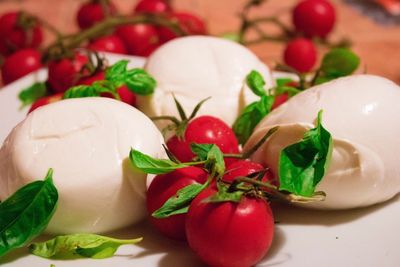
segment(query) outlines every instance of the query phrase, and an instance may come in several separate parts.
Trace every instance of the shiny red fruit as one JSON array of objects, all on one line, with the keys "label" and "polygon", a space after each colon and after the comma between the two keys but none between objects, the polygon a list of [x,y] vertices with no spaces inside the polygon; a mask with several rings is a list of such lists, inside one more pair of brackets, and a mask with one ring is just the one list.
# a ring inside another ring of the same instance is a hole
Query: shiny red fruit
[{"label": "shiny red fruit", "polygon": [[162,207],[162,206],[168,199],[176,194],[178,190],[182,189],[182,188],[191,184],[198,183],[202,184],[206,182],[207,178],[207,174],[203,169],[195,167],[188,167],[176,170],[167,174],[159,175],[156,176],[148,188],[146,200],[149,219],[151,223],[158,231],[171,238],[179,240],[186,240],[185,227],[186,214],[181,214],[159,219],[151,216],[152,213]]},{"label": "shiny red fruit", "polygon": [[[38,23],[36,22],[24,28],[23,26],[19,24],[19,19],[21,15],[22,17],[22,12],[11,12],[3,14],[0,18],[0,53],[4,55],[10,54],[20,49],[27,48],[38,48],[42,42],[43,38],[42,30]],[[25,16],[27,14],[23,14]]]},{"label": "shiny red fruit", "polygon": [[2,79],[4,84],[8,84],[32,72],[41,68],[42,67],[41,60],[41,55],[36,49],[23,49],[16,52],[6,58],[2,67],[1,66],[1,71]]},{"label": "shiny red fruit", "polygon": [[221,178],[225,181],[230,182],[234,181],[237,177],[241,176],[245,176],[245,177],[258,172],[265,170],[265,174],[263,176],[261,180],[264,182],[269,182],[273,184],[276,184],[272,172],[268,169],[266,170],[264,166],[258,163],[250,161],[251,160],[239,160],[229,165],[226,170],[226,174]]},{"label": "shiny red fruit", "polygon": [[188,162],[192,160],[195,155],[191,152],[190,143],[209,144],[216,144],[223,153],[232,153],[236,154],[239,153],[238,142],[232,129],[221,120],[215,117],[209,116],[201,116],[190,121],[184,134],[184,141],[175,136],[171,137],[167,142],[168,149],[182,162]]},{"label": "shiny red fruit", "polygon": [[154,26],[147,24],[135,24],[133,25],[126,25],[118,27],[116,31],[116,35],[123,41],[127,49],[129,54],[139,56],[147,56],[151,54],[159,45],[159,41],[158,37],[157,32]]},{"label": "shiny red fruit", "polygon": [[115,6],[111,3],[104,7],[103,7],[101,3],[95,1],[91,1],[87,3],[84,3],[79,9],[77,15],[77,22],[79,26],[81,29],[85,29],[90,27],[99,22],[105,19],[107,12],[111,15],[115,14],[116,10]]},{"label": "shiny red fruit", "polygon": [[88,59],[87,55],[77,50],[72,58],[63,58],[59,60],[49,62],[48,67],[48,81],[53,91],[58,93],[62,93],[71,87],[75,85],[84,73],[84,65],[88,63]]},{"label": "shiny red fruit", "polygon": [[[194,14],[185,12],[173,12],[169,17],[170,20],[179,24],[183,31],[184,31],[189,35],[207,35],[207,30],[204,20]],[[179,36],[168,28],[164,27],[160,27],[158,30],[159,37],[162,42],[166,42],[175,38]]]},{"label": "shiny red fruit", "polygon": [[227,267],[248,267],[253,266],[261,260],[267,253],[271,245],[274,233],[274,220],[272,212],[269,205],[265,200],[246,196],[243,196],[239,203],[229,201],[216,203],[204,201],[207,198],[216,193],[216,189],[211,187],[202,191],[191,203],[186,218],[186,232],[188,244],[197,255],[206,263],[210,266]]},{"label": "shiny red fruit", "polygon": [[171,11],[171,7],[170,6],[166,0],[142,0],[137,3],[137,4],[134,9],[134,13],[151,13],[158,14],[167,13]]},{"label": "shiny red fruit", "polygon": [[272,104],[271,110],[274,110],[275,109],[284,103],[289,99],[289,97],[288,93],[282,93],[284,94],[277,95],[275,98],[273,105]]},{"label": "shiny red fruit", "polygon": [[37,100],[32,104],[28,112],[29,113],[30,113],[40,107],[48,104],[62,100],[63,94],[61,93],[60,93],[53,95],[44,97]]},{"label": "shiny red fruit", "polygon": [[315,64],[317,59],[317,51],[313,42],[308,39],[304,38],[298,38],[289,42],[286,47],[284,53],[284,62],[289,66],[295,69],[300,72],[307,72],[311,70]]},{"label": "shiny red fruit", "polygon": [[109,36],[104,36],[90,42],[87,48],[97,51],[109,52],[113,53],[126,54],[127,52],[125,45],[121,39],[115,35],[107,35]]},{"label": "shiny red fruit", "polygon": [[295,25],[296,31],[304,33],[308,37],[319,37],[323,38],[327,36],[332,30],[334,26],[336,18],[335,11],[333,6],[330,1],[324,0],[304,0],[296,5],[293,11],[293,24]]}]

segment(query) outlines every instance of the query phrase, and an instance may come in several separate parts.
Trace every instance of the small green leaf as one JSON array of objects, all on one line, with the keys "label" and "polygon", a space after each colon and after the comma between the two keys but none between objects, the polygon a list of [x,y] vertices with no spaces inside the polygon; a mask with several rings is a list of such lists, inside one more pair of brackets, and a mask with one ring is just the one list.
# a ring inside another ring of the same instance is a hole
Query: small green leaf
[{"label": "small green leaf", "polygon": [[349,75],[353,73],[359,66],[360,60],[358,56],[348,49],[344,48],[334,48],[326,54],[323,58],[321,65],[320,70],[323,74],[323,76],[329,77],[336,78]]},{"label": "small green leaf", "polygon": [[44,242],[34,243],[29,246],[30,252],[35,255],[45,258],[70,258],[85,257],[99,259],[107,258],[113,256],[117,250],[122,245],[131,244],[135,244],[141,241],[143,238],[131,239],[127,240],[121,239],[117,239],[94,234],[74,234],[70,235],[59,236]]},{"label": "small green leaf", "polygon": [[39,235],[45,230],[56,209],[58,198],[58,194],[57,190],[54,186],[52,176],[52,168],[48,172],[44,181],[35,181],[24,186],[15,192],[15,193],[0,204],[0,257],[4,255],[13,249],[26,246],[25,245],[31,240]]},{"label": "small green leaf", "polygon": [[167,200],[161,208],[153,212],[152,216],[156,218],[165,218],[174,215],[179,214],[186,213],[192,200],[204,189],[209,185],[207,184],[200,184],[194,183],[196,184],[191,184],[181,189],[173,196]]},{"label": "small green leaf", "polygon": [[290,78],[278,78],[275,80],[278,87],[287,85],[289,83],[293,82],[294,80]]},{"label": "small green leaf", "polygon": [[220,185],[219,184],[217,193],[203,200],[203,202],[211,202],[215,203],[224,202],[230,201],[228,202],[234,202],[239,203],[242,198],[244,191],[240,190],[236,190],[231,192],[228,191],[229,187],[225,185]]},{"label": "small green leaf", "polygon": [[322,110],[318,114],[316,129],[315,127],[305,133],[303,139],[299,142],[291,145],[283,149],[280,154],[279,167],[280,190],[284,190],[298,195],[308,197],[313,195],[316,187],[323,177],[329,165],[332,152],[332,138],[330,133],[322,126],[321,122]]},{"label": "small green leaf", "polygon": [[190,163],[177,163],[168,159],[156,159],[141,152],[133,149],[131,149],[130,156],[130,161],[135,168],[145,173],[152,174],[161,174],[170,172],[177,169],[183,168],[188,166],[195,165]]},{"label": "small green leaf", "polygon": [[94,97],[100,96],[104,93],[109,93],[115,97],[116,99],[120,99],[117,93],[116,92],[115,88],[111,82],[107,81],[99,80],[101,81],[97,81],[90,85],[78,85],[70,88],[66,91],[65,92],[63,96],[63,99],[75,98]]},{"label": "small green leaf", "polygon": [[129,62],[128,60],[121,60],[117,62],[110,67],[106,69],[105,74],[105,79],[114,83],[116,86],[117,87],[121,86],[125,78],[127,70],[127,66]]},{"label": "small green leaf", "polygon": [[247,84],[254,94],[261,97],[267,94],[264,88],[265,84],[266,84],[264,79],[260,73],[257,71],[253,70],[247,75],[246,80]]},{"label": "small green leaf", "polygon": [[128,70],[124,76],[124,80],[123,81],[130,90],[135,93],[139,95],[149,95],[153,93],[156,87],[157,83],[155,79],[145,71],[143,69],[135,68],[137,69]]},{"label": "small green leaf", "polygon": [[43,82],[37,82],[22,90],[18,95],[19,100],[22,102],[22,107],[26,106],[47,95],[47,88],[45,83]]},{"label": "small green leaf", "polygon": [[209,170],[211,174],[212,173],[222,175],[225,171],[225,166],[223,154],[217,145],[213,144],[201,144],[193,143],[190,145],[193,153],[195,153],[198,157],[200,161],[205,161],[205,168]]}]

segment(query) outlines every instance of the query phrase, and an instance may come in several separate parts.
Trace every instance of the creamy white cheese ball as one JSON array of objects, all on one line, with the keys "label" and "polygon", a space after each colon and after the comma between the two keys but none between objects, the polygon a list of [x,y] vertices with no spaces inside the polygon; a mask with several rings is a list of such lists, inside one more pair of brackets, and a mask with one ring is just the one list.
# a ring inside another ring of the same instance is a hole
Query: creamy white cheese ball
[{"label": "creamy white cheese ball", "polygon": [[[215,116],[223,120],[227,125],[232,125],[238,115],[245,106],[258,99],[245,84],[245,78],[252,69],[260,72],[266,81],[266,88],[272,87],[274,83],[269,68],[259,60],[255,54],[245,47],[232,41],[210,36],[190,36],[170,41],[155,51],[148,59],[144,67],[157,81],[157,87],[154,94],[150,96],[138,96],[138,103],[139,109],[149,116],[178,115],[173,98],[173,93],[180,102],[187,113],[189,115],[198,102],[208,97],[213,97],[205,103],[198,114],[205,114]],[[161,128],[167,124],[157,121],[157,125]]]},{"label": "creamy white cheese ball", "polygon": [[314,128],[318,111],[323,109],[322,124],[333,136],[333,151],[331,165],[321,183],[317,186],[317,190],[325,191],[327,195],[326,201],[303,205],[307,207],[326,209],[345,209],[366,206],[388,200],[400,192],[400,170],[399,166],[400,130],[399,116],[400,112],[400,87],[391,81],[381,77],[370,75],[354,75],[329,82],[309,89],[295,96],[263,119],[243,149],[248,149],[258,141],[271,127],[280,126],[279,130],[252,156],[252,160],[265,164],[271,167],[274,172],[278,174],[278,167],[279,153],[284,147],[300,141],[305,131]]},{"label": "creamy white cheese ball", "polygon": [[157,158],[163,155],[163,138],[156,126],[140,111],[122,102],[107,98],[82,98],[61,101],[44,106],[29,114],[26,119],[15,127],[5,141],[0,151],[0,199],[4,200],[22,186],[35,180],[44,178],[49,168],[54,170],[53,179],[59,194],[58,207],[46,231],[58,234],[84,232],[99,233],[113,230],[133,224],[145,217],[145,205],[146,175],[133,170],[128,159],[131,147]]}]

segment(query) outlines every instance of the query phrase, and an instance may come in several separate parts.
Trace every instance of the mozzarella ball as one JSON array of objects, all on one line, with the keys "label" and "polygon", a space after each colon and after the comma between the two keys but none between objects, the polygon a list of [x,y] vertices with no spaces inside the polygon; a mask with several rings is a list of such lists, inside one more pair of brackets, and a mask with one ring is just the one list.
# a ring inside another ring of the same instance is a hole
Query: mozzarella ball
[{"label": "mozzarella ball", "polygon": [[[231,126],[244,107],[254,101],[260,99],[246,86],[245,79],[252,69],[260,72],[266,81],[266,88],[272,87],[274,83],[269,68],[264,64],[248,49],[241,45],[231,41],[215,37],[205,36],[192,36],[176,39],[167,43],[155,51],[148,59],[144,68],[156,79],[158,84],[154,93],[150,96],[138,96],[138,108],[150,117],[170,115],[179,116],[173,98],[173,94],[179,100],[187,114],[189,115],[198,102],[208,97],[212,98],[204,103],[198,114],[216,116]],[[169,123],[156,121],[157,125],[162,128]]]},{"label": "mozzarella ball", "polygon": [[252,160],[270,166],[274,172],[278,174],[278,164],[280,151],[287,146],[300,141],[306,131],[315,127],[318,110],[323,110],[322,125],[332,134],[333,142],[333,153],[330,167],[317,188],[327,193],[326,201],[304,205],[308,207],[324,209],[345,209],[366,206],[385,201],[391,198],[400,191],[400,171],[398,159],[398,151],[400,147],[400,125],[398,117],[400,113],[400,87],[394,83],[384,78],[371,75],[356,75],[342,78],[309,89],[293,97],[287,102],[272,112],[260,122],[244,148],[246,150],[253,146],[268,130],[275,126],[280,126],[279,130],[252,155]]},{"label": "mozzarella ball", "polygon": [[129,160],[130,149],[134,148],[154,157],[159,157],[164,154],[162,149],[163,139],[161,133],[145,115],[136,109],[119,101],[107,98],[80,98],[60,101],[42,107],[29,114],[26,119],[14,128],[5,141],[0,151],[0,198],[4,200],[25,184],[44,178],[49,168],[54,170],[53,179],[59,194],[58,207],[46,231],[57,234],[86,232],[97,233],[114,230],[137,222],[145,217],[146,174],[136,172],[131,166]]}]

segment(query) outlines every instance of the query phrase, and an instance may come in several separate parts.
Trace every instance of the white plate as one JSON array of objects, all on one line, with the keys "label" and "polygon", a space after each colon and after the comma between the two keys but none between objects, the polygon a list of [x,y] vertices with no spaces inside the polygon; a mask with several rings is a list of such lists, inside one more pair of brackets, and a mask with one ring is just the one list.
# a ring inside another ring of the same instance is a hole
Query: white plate
[{"label": "white plate", "polygon": [[[287,267],[296,266],[342,266],[386,266],[400,266],[400,255],[399,251],[400,237],[398,230],[400,223],[400,197],[398,196],[388,202],[367,208],[343,211],[316,211],[278,205],[274,205],[274,212],[277,223],[273,245],[266,257],[258,266],[283,266]],[[20,249],[12,252],[0,259],[0,266],[17,266],[44,267],[54,263],[57,267],[81,267],[94,266],[98,267],[131,266],[191,267],[204,266],[188,248],[185,244],[166,239],[153,231],[146,221],[131,228],[108,234],[122,238],[132,238],[143,236],[144,240],[136,246],[123,246],[114,257],[102,260],[83,259],[64,261],[43,259],[35,256],[29,255],[27,249]],[[0,144],[14,126],[25,117],[27,109],[19,110],[18,92],[35,81],[45,79],[47,71],[43,69],[33,74],[27,76],[7,86],[0,90]],[[143,66],[144,58],[130,57],[125,56],[131,61],[131,66]],[[108,53],[107,58],[111,63],[122,58]]]}]

